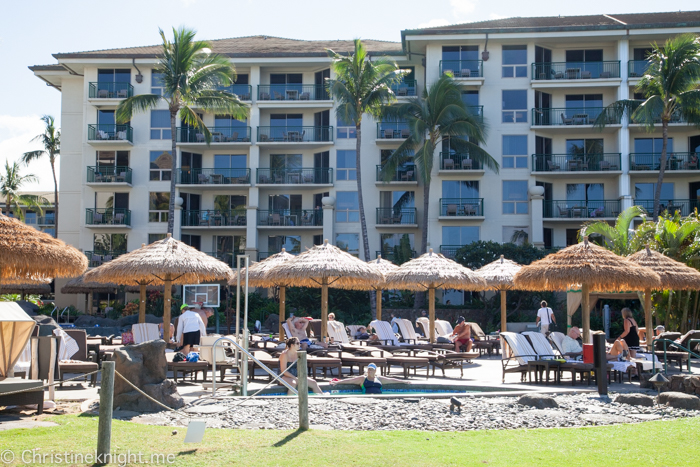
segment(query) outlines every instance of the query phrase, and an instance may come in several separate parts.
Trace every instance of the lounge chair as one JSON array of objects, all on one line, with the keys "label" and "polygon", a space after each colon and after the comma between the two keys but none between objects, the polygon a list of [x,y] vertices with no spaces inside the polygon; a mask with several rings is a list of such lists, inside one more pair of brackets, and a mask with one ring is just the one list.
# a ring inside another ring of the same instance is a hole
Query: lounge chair
[{"label": "lounge chair", "polygon": [[372,363],[374,363],[380,370],[382,374],[384,374],[387,366],[387,362],[386,358],[372,356],[370,355],[362,355],[362,350],[366,351],[375,349],[369,347],[365,347],[359,351],[360,354],[344,351],[329,351],[328,354],[340,359],[343,367],[348,367],[350,375],[354,374],[353,367],[358,366],[358,374],[363,374],[365,367]]},{"label": "lounge chair", "polygon": [[454,160],[452,159],[444,159],[443,162],[443,169],[446,170],[454,170]]},{"label": "lounge chair", "polygon": [[[17,377],[10,377],[0,381],[0,406],[23,405],[37,404],[37,414],[43,413],[43,403],[44,399],[43,380],[22,379]],[[25,391],[25,392],[3,395],[2,394],[15,392],[16,391]]]},{"label": "lounge chair", "polygon": [[420,358],[427,358],[429,361],[432,368],[432,376],[435,376],[435,368],[441,368],[443,377],[445,377],[445,369],[460,369],[460,377],[463,377],[464,362],[472,364],[472,360],[477,358],[481,355],[477,352],[456,352],[452,350],[443,349],[432,351],[424,350],[414,350],[412,356]]},{"label": "lounge chair", "polygon": [[154,340],[160,339],[160,335],[158,327],[158,324],[152,323],[138,323],[131,326],[135,345],[138,344]]},{"label": "lounge chair", "polygon": [[360,327],[365,327],[362,325],[347,325],[346,327],[348,331],[350,337],[353,338],[356,336]]},{"label": "lounge chair", "polygon": [[[87,348],[87,336],[85,330],[64,330],[64,332],[74,340],[78,347],[77,352],[69,356],[70,361],[64,360],[59,360],[58,367],[60,386],[62,387],[66,374],[87,374],[99,370],[99,365],[97,362],[98,355],[93,352],[88,353]],[[97,373],[91,374],[91,385],[96,387]],[[59,356],[63,353],[60,345],[59,347]],[[62,340],[58,340],[64,345]]]},{"label": "lounge chair", "polygon": [[[664,353],[664,346],[663,342],[654,342],[654,353],[658,359],[666,358],[666,359],[676,363],[682,371],[683,363],[687,363],[690,371],[690,361],[688,352],[667,342],[665,356]],[[689,348],[688,342],[692,339],[696,339],[700,338],[700,331],[693,330],[683,335],[676,332],[665,332],[656,337],[656,339],[666,339],[676,341],[685,348]]]},{"label": "lounge chair", "polygon": [[505,383],[505,375],[508,373],[521,373],[521,382],[525,382],[525,375],[529,372],[532,367],[530,362],[536,362],[538,358],[537,354],[532,347],[524,335],[511,332],[500,332],[501,339],[502,361],[502,383]]},{"label": "lounge chair", "polygon": [[496,338],[490,338],[493,336],[487,336],[477,323],[472,322],[468,322],[471,329],[471,335],[474,339],[473,348],[477,349],[481,352],[486,351],[491,355],[494,350],[497,354],[500,349],[500,341]]},{"label": "lounge chair", "polygon": [[[272,370],[279,370],[279,358],[274,357],[268,353],[264,351],[260,350],[252,350],[252,355],[263,364]],[[248,374],[249,381],[253,381],[255,376],[255,370],[258,365],[254,360],[250,360],[248,365],[249,371],[249,376]],[[269,374],[269,381],[272,381],[273,377]]]},{"label": "lounge chair", "polygon": [[[562,358],[554,354],[561,352],[555,350],[545,335],[539,332],[528,331],[523,333],[531,343],[539,358],[539,362],[535,366],[542,368],[547,372],[547,383],[549,380],[549,372],[551,360],[557,358]],[[560,374],[565,371],[570,371],[572,378],[572,385],[575,385],[577,374],[581,375],[581,381],[586,375],[588,385],[590,383],[592,372],[594,368],[593,365],[580,362],[569,361],[565,363],[560,363],[553,367],[556,372],[556,379],[560,382]],[[608,365],[608,371],[612,370],[612,366]]]},{"label": "lounge chair", "polygon": [[318,339],[322,338],[321,337],[322,321],[321,319],[312,319],[309,323],[308,329],[311,329],[312,333],[312,335]]}]

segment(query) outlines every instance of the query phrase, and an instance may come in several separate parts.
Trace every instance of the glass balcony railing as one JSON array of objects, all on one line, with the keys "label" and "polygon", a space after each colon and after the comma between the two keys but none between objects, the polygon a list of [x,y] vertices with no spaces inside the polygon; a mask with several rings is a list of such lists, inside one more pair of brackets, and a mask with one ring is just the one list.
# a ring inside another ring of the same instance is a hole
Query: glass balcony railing
[{"label": "glass balcony railing", "polygon": [[[667,154],[665,171],[679,171],[690,170],[695,171],[699,170],[699,155],[696,153],[682,153],[675,152]],[[661,155],[658,153],[630,153],[630,170],[645,171],[660,170],[660,161]]]},{"label": "glass balcony railing", "polygon": [[226,92],[237,95],[240,100],[247,101],[251,101],[252,86],[245,84],[233,84],[229,86],[217,86],[217,90]]},{"label": "glass balcony railing", "polygon": [[619,171],[621,167],[621,153],[591,153],[587,154],[532,154],[532,172],[569,172],[592,171]]},{"label": "glass balcony railing", "polygon": [[533,80],[569,80],[592,79],[620,78],[620,61],[601,61],[599,62],[541,62],[532,64],[532,74]]},{"label": "glass balcony railing", "polygon": [[276,210],[257,210],[257,226],[310,227],[318,227],[323,226],[323,213],[322,209],[303,209],[299,210],[280,209]]},{"label": "glass balcony railing", "polygon": [[235,250],[231,252],[204,252],[204,253],[217,259],[227,264],[228,266],[233,268],[235,264],[237,256],[245,253],[245,251],[239,250]]},{"label": "glass balcony railing", "polygon": [[377,125],[377,139],[387,140],[388,139],[405,139],[409,137],[410,131],[406,122],[378,122]]},{"label": "glass balcony railing", "polygon": [[440,155],[441,165],[440,170],[483,170],[483,165],[478,161],[471,159],[469,154],[465,154],[445,152],[441,152]]},{"label": "glass balcony railing", "polygon": [[[659,212],[662,213],[666,211],[673,216],[677,212],[679,212],[681,216],[687,216],[693,213],[699,207],[700,203],[699,199],[672,199],[662,198],[660,201]],[[648,213],[653,213],[653,199],[634,199],[634,205],[643,207]]]},{"label": "glass balcony railing", "polygon": [[25,218],[25,224],[35,227],[55,226],[55,218],[53,215],[47,216],[42,216],[30,217],[28,214]]},{"label": "glass balcony railing", "polygon": [[388,181],[381,177],[382,165],[376,165],[376,182],[413,182],[417,181],[415,168],[413,165],[409,165],[397,168]]},{"label": "glass balcony railing", "polygon": [[417,208],[397,208],[392,207],[388,208],[376,208],[376,225],[413,225],[417,224]]},{"label": "glass balcony railing", "polygon": [[246,215],[246,209],[216,210],[182,210],[182,227],[221,227],[225,226],[234,227],[239,227],[246,226],[247,222]]},{"label": "glass balcony railing", "polygon": [[116,258],[126,253],[126,251],[120,250],[96,250],[94,251],[84,251],[85,254],[88,259],[89,267],[95,267],[99,266]]},{"label": "glass balcony railing", "polygon": [[188,185],[243,185],[251,183],[250,177],[251,171],[249,168],[233,168],[229,169],[219,168],[188,168],[186,169],[178,169],[177,174],[177,183]]},{"label": "glass balcony railing", "polygon": [[399,83],[392,85],[391,88],[394,93],[398,97],[409,97],[417,95],[417,82],[414,80],[404,80]]},{"label": "glass balcony railing", "polygon": [[100,225],[123,226],[131,226],[131,211],[127,209],[116,208],[88,208],[86,211],[86,225]]},{"label": "glass balcony railing", "polygon": [[324,85],[292,84],[274,84],[270,85],[258,85],[258,101],[307,101],[330,100],[330,97]]},{"label": "glass balcony railing", "polygon": [[121,99],[131,97],[133,96],[133,87],[130,83],[122,82],[89,82],[89,98],[106,99],[113,98]]},{"label": "glass balcony railing", "polygon": [[333,168],[279,168],[275,169],[269,168],[261,168],[257,170],[257,184],[281,184],[302,185],[329,184],[333,183]]},{"label": "glass balcony railing", "polygon": [[[214,126],[208,128],[211,134],[211,143],[245,143],[250,142],[251,128],[244,126]],[[202,130],[198,128],[177,127],[177,141],[181,143],[197,143],[206,144],[206,139]]]},{"label": "glass balcony railing", "polygon": [[87,169],[87,183],[123,183],[132,184],[132,170],[130,167],[110,166],[89,166]]},{"label": "glass balcony railing", "polygon": [[448,72],[452,73],[455,78],[470,78],[483,77],[483,60],[440,60],[440,74],[448,73]]},{"label": "glass balcony railing", "polygon": [[[670,118],[669,123],[674,124],[687,123],[686,119],[683,116],[679,111],[674,111]],[[660,115],[659,117],[654,118],[653,123],[659,126],[662,122]],[[630,124],[641,125],[642,123],[638,120],[630,118]]]},{"label": "glass balcony railing", "polygon": [[279,142],[292,143],[315,142],[333,142],[334,131],[332,126],[259,126],[257,129],[257,142]]},{"label": "glass balcony railing", "polygon": [[475,217],[484,216],[483,203],[483,198],[440,198],[440,216],[447,217]]},{"label": "glass balcony railing", "polygon": [[450,259],[454,259],[458,250],[464,246],[462,245],[440,245],[440,246],[439,250],[441,254]]},{"label": "glass balcony railing", "polygon": [[585,108],[532,108],[532,121],[534,126],[580,126],[593,125],[599,115],[603,113],[606,115],[605,120],[605,124],[620,124],[620,116],[615,114],[615,112],[610,111],[603,107],[589,107]]},{"label": "glass balcony railing", "polygon": [[128,141],[133,143],[133,128],[129,125],[101,124],[88,124],[88,141]]},{"label": "glass balcony railing", "polygon": [[618,216],[620,212],[620,200],[544,200],[544,208],[543,217],[549,219],[573,218],[578,219],[613,218]]},{"label": "glass balcony railing", "polygon": [[641,77],[645,74],[648,67],[650,63],[646,60],[629,60],[628,63],[628,77],[633,78],[637,78]]}]

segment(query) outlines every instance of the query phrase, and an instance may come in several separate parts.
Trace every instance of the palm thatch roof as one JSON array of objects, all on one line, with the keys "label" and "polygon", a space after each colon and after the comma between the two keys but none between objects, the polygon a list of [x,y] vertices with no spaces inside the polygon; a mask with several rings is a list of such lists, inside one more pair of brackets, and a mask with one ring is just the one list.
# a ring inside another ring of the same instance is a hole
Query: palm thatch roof
[{"label": "palm thatch roof", "polygon": [[114,283],[104,283],[89,281],[85,281],[85,275],[81,275],[81,276],[71,279],[66,285],[61,288],[61,293],[66,294],[78,294],[101,293],[109,293],[113,294],[118,291],[119,285]]},{"label": "palm thatch roof", "polygon": [[[158,292],[163,293],[165,289],[163,285],[147,285],[146,290],[147,292],[151,292],[155,291]],[[124,287],[124,291],[128,293],[140,293],[140,285],[131,285]],[[173,294],[175,290],[174,285],[172,290]]]},{"label": "palm thatch roof", "polygon": [[382,273],[384,277],[384,282],[375,284],[373,288],[379,289],[384,288],[386,280],[386,274],[395,270],[398,269],[398,266],[391,262],[387,260],[382,259],[380,254],[377,259],[368,261],[367,263],[378,271]]},{"label": "palm thatch roof", "polygon": [[515,276],[515,287],[522,290],[536,290],[563,291],[572,284],[585,284],[592,290],[603,292],[610,292],[628,290],[638,290],[646,288],[658,288],[661,284],[659,276],[652,270],[642,267],[599,246],[589,242],[587,236],[580,244],[570,246],[522,268]]},{"label": "palm thatch roof", "polygon": [[324,282],[333,287],[338,288],[369,290],[373,288],[375,284],[383,282],[383,274],[363,261],[332,245],[326,240],[323,245],[318,245],[295,257],[278,265],[267,273],[267,279],[278,284],[284,283],[288,286],[311,287],[321,287]]},{"label": "palm thatch roof", "polygon": [[651,250],[648,247],[628,257],[627,260],[652,270],[660,276],[662,288],[676,290],[695,290],[700,289],[700,272],[697,270],[666,256],[659,252]]},{"label": "palm thatch roof", "polygon": [[99,282],[112,282],[118,284],[131,285],[143,281],[149,282],[153,285],[162,285],[169,277],[173,284],[187,284],[228,280],[232,277],[232,270],[227,264],[205,253],[199,251],[173,238],[169,234],[166,238],[120,256],[86,273],[85,280]]},{"label": "palm thatch roof", "polygon": [[[286,286],[284,282],[273,281],[268,278],[268,273],[279,265],[291,260],[295,258],[295,256],[286,252],[286,248],[282,248],[281,252],[272,255],[261,261],[251,264],[248,269],[248,281],[250,286],[257,287],[268,287]],[[237,285],[237,276],[234,270],[234,276],[229,282],[230,285]],[[241,268],[241,284],[245,279],[245,272],[246,268]]]},{"label": "palm thatch roof", "polygon": [[503,255],[501,255],[500,259],[486,265],[474,272],[485,280],[488,287],[495,290],[506,290],[514,288],[514,275],[523,267],[512,260],[505,259]]},{"label": "palm thatch roof", "polygon": [[46,280],[27,283],[19,283],[9,284],[4,281],[0,286],[0,294],[26,294],[35,295],[50,294],[51,290],[50,279],[44,279]]},{"label": "palm thatch roof", "polygon": [[486,284],[484,280],[471,270],[444,256],[430,249],[430,251],[401,265],[397,269],[386,274],[386,283],[385,288],[414,290],[437,289],[482,290],[486,288]]},{"label": "palm thatch roof", "polygon": [[62,241],[54,238],[27,225],[16,219],[0,214],[0,281],[5,282],[6,279],[19,278],[25,278],[33,276],[46,278],[63,277],[73,277],[81,274],[87,269],[88,263],[86,256],[75,248],[68,245]]}]

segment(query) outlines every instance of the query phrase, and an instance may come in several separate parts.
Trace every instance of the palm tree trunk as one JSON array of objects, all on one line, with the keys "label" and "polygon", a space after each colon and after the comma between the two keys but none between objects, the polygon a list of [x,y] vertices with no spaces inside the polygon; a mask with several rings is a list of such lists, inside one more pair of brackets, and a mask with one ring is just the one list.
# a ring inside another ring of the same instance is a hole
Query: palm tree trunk
[{"label": "palm tree trunk", "polygon": [[172,151],[171,155],[172,161],[172,168],[170,186],[169,213],[168,218],[168,231],[172,236],[174,233],[174,224],[175,202],[175,197],[177,161],[177,155],[176,144],[177,140],[176,127],[177,112],[171,111],[170,115],[171,119],[171,139],[172,145],[171,147]]},{"label": "palm tree trunk", "polygon": [[695,296],[693,309],[693,313],[692,324],[691,329],[695,329],[697,328],[698,320],[698,299],[700,295],[700,291],[695,291]]},{"label": "palm tree trunk", "polygon": [[54,212],[54,218],[55,228],[54,237],[58,239],[58,232],[59,210],[58,185],[57,182],[54,159],[52,155],[50,163],[51,165],[53,178],[54,182],[55,205]]},{"label": "palm tree trunk", "polygon": [[653,213],[653,222],[657,222],[659,213],[661,191],[664,177],[667,157],[668,129],[668,121],[665,117],[662,121],[662,133],[663,137],[662,150],[660,160],[659,174],[656,188],[654,196]]},{"label": "palm tree trunk", "polygon": [[683,310],[681,327],[682,333],[686,333],[688,330],[688,314],[690,303],[690,297],[691,291],[687,291],[685,299],[683,306]]},{"label": "palm tree trunk", "polygon": [[[420,251],[422,255],[427,252],[428,230],[429,217],[428,216],[428,211],[430,203],[429,199],[430,195],[430,182],[423,180],[424,186],[423,193],[424,191],[423,211],[421,239],[421,247]],[[415,295],[414,308],[418,309],[424,307],[425,299],[425,292],[417,292]]]},{"label": "palm tree trunk", "polygon": [[[368,238],[368,233],[364,205],[362,186],[361,155],[361,142],[362,138],[361,125],[361,120],[356,125],[356,176],[358,199],[358,205],[361,227],[361,232],[365,261],[371,260]],[[370,292],[370,304],[372,317],[376,319],[376,295],[374,292]],[[334,243],[334,239],[327,239],[331,242]]]},{"label": "palm tree trunk", "polygon": [[664,318],[664,327],[669,331],[670,316],[672,304],[673,294],[673,290],[669,290],[669,294],[668,298],[666,314]]}]

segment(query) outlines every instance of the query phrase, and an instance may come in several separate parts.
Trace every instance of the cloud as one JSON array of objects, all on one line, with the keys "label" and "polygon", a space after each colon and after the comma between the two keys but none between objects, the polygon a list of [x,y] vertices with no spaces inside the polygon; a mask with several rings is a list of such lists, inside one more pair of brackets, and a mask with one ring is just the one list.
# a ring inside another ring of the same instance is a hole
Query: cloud
[{"label": "cloud", "polygon": [[447,20],[442,18],[438,19],[431,19],[430,21],[423,23],[418,24],[418,28],[428,28],[433,27],[444,26],[449,24],[451,23]]},{"label": "cloud", "polygon": [[464,19],[464,17],[468,15],[474,11],[479,0],[450,0],[450,3],[453,9],[453,15],[459,19]]}]

